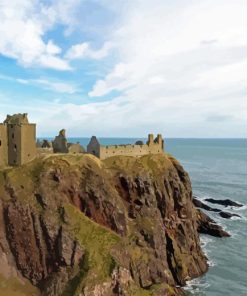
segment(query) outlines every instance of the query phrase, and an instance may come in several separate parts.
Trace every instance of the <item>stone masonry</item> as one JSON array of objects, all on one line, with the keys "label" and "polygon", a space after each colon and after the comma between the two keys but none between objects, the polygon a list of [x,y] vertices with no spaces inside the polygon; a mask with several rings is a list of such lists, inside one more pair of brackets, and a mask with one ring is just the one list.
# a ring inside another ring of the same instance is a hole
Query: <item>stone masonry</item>
[{"label": "stone masonry", "polygon": [[104,146],[99,143],[98,139],[94,136],[91,139],[87,147],[87,152],[96,156],[101,159],[105,159],[109,157],[118,155],[135,156],[140,156],[148,154],[159,154],[164,152],[164,141],[161,134],[158,134],[155,140],[153,134],[149,134],[148,136],[148,140],[145,145],[142,141],[137,141],[134,145],[130,144],[122,145],[112,145]]},{"label": "stone masonry", "polygon": [[30,124],[26,113],[22,114],[15,114],[11,116],[8,114],[6,120],[0,124],[0,166],[14,166],[21,165],[35,158],[36,156],[36,124]]}]

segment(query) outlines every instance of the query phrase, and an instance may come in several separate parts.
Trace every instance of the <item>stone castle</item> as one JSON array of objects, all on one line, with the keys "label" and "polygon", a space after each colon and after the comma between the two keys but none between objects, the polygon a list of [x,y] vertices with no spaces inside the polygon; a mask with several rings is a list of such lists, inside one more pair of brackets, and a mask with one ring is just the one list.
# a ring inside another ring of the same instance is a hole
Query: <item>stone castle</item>
[{"label": "stone castle", "polygon": [[[63,129],[60,131],[58,136],[52,141],[45,140],[36,142],[36,124],[30,124],[26,113],[22,114],[7,115],[6,120],[2,123],[0,123],[0,167],[9,166],[18,166],[30,161],[39,155],[45,153],[70,153],[75,154],[82,153],[86,153],[82,146],[78,143],[68,143],[65,130]],[[87,152],[94,155],[102,160],[112,156],[120,155],[133,156],[140,156],[148,154],[158,154],[164,152],[164,141],[161,135],[159,133],[155,139],[153,134],[149,134],[145,145],[142,141],[138,141],[134,144],[118,145],[113,145],[105,146],[100,144],[97,138],[94,135],[87,146]]]}]

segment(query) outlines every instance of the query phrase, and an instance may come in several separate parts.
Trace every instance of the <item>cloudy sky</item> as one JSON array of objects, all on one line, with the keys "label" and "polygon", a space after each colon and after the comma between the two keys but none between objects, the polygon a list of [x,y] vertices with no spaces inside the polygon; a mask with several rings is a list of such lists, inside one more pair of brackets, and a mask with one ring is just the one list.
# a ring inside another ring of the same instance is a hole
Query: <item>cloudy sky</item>
[{"label": "cloudy sky", "polygon": [[0,0],[0,121],[3,121],[7,113],[28,112],[30,120],[38,123],[38,136],[53,136],[62,128],[66,128],[69,136],[78,136],[87,137],[95,134],[99,136],[140,137],[150,132],[160,132],[167,137],[247,137],[247,0],[68,0]]}]

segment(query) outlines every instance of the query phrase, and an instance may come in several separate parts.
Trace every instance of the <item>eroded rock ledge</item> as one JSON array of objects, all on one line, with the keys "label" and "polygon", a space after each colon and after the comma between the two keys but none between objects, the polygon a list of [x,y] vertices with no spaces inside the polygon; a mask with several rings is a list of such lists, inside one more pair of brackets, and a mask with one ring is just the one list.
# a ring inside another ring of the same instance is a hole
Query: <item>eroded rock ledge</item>
[{"label": "eroded rock ledge", "polygon": [[13,280],[15,284],[15,289],[19,288],[19,295],[45,295],[49,296],[72,295],[97,296],[126,295],[137,296],[146,295],[184,295],[183,290],[177,286],[183,286],[188,280],[199,276],[207,271],[207,259],[201,249],[198,232],[215,233],[215,226],[204,213],[198,211],[193,205],[191,184],[188,175],[175,159],[166,155],[152,155],[139,158],[127,157],[113,157],[102,162],[90,155],[75,156],[71,155],[61,156],[53,156],[38,159],[22,167],[0,172],[0,258],[4,258],[4,267],[0,269],[0,281],[5,281],[6,294],[11,291]]}]

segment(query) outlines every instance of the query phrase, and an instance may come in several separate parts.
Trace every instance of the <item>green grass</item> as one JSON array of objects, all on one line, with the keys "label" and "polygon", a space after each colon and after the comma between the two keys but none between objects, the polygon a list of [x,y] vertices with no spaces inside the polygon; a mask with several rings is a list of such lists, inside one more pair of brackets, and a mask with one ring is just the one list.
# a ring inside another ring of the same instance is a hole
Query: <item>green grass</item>
[{"label": "green grass", "polygon": [[111,255],[111,251],[112,247],[117,245],[117,244],[121,243],[121,238],[116,234],[110,230],[94,222],[88,218],[82,213],[72,205],[68,204],[64,206],[66,215],[67,215],[69,223],[68,227],[71,233],[73,233],[75,237],[81,245],[85,248],[87,255],[87,268],[82,267],[88,271],[83,275],[87,278],[87,286],[91,282],[98,283],[102,282],[107,279],[110,275],[112,271],[117,264],[114,259]]},{"label": "green grass", "polygon": [[0,277],[0,296],[39,296],[40,294],[39,290],[26,281],[22,283],[15,278],[13,278],[5,279],[1,274]]}]

